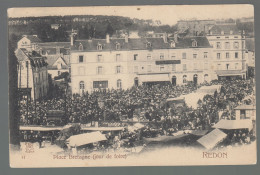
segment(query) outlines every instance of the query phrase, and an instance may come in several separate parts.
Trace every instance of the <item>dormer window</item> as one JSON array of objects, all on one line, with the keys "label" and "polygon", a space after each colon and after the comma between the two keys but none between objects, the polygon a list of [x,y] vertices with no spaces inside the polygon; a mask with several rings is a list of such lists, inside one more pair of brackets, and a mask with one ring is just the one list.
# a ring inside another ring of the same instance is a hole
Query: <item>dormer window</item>
[{"label": "dormer window", "polygon": [[83,45],[80,43],[79,47],[79,51],[83,51]]},{"label": "dormer window", "polygon": [[177,47],[176,46],[176,43],[173,41],[171,41],[170,47],[173,48]]},{"label": "dormer window", "polygon": [[197,42],[198,41],[194,40],[192,42],[192,47],[197,47]]},{"label": "dormer window", "polygon": [[230,32],[231,36],[233,33],[232,29]]},{"label": "dormer window", "polygon": [[116,50],[120,50],[121,49],[120,44],[121,43],[116,43]]},{"label": "dormer window", "polygon": [[224,35],[224,31],[221,31],[221,35]]},{"label": "dormer window", "polygon": [[97,50],[102,50],[102,45],[100,44],[97,45]]},{"label": "dormer window", "polygon": [[146,45],[147,48],[151,48],[152,45],[151,42],[147,42]]}]

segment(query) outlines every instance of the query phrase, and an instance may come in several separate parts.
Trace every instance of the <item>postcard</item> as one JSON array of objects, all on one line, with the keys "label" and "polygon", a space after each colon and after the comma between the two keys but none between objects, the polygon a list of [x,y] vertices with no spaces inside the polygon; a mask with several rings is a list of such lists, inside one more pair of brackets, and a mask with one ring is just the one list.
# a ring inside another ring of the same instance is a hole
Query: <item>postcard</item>
[{"label": "postcard", "polygon": [[68,7],[42,7],[12,8],[8,9],[8,34],[9,106],[10,166],[14,168],[63,167],[147,166],[241,165],[256,164],[256,102],[254,26],[254,6],[247,4],[234,4],[230,5],[174,5],[140,6],[102,6]]}]

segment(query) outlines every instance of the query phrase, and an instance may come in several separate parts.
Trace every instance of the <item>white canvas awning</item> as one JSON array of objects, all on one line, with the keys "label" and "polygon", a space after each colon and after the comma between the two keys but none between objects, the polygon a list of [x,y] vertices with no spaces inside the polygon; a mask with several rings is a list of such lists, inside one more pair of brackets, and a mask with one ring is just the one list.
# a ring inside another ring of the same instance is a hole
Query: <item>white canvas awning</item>
[{"label": "white canvas awning", "polygon": [[59,131],[63,129],[63,127],[51,127],[37,126],[20,126],[20,130],[23,131]]},{"label": "white canvas awning", "polygon": [[197,140],[197,142],[198,142],[203,146],[208,149],[212,149],[213,148],[225,138],[226,138],[227,134],[226,134],[218,129],[215,129],[206,135]]},{"label": "white canvas awning", "polygon": [[251,130],[253,127],[252,122],[253,121],[248,119],[238,120],[223,120],[225,119],[221,120],[212,127],[214,128],[225,129],[229,130],[236,129],[247,129]]},{"label": "white canvas awning", "polygon": [[81,126],[81,130],[88,131],[120,131],[124,129],[124,127],[84,127],[86,128],[82,127]]},{"label": "white canvas awning", "polygon": [[88,144],[97,142],[107,140],[107,139],[104,134],[102,134],[98,131],[96,132],[87,133],[76,135],[74,135],[70,137],[67,139],[69,146],[80,146]]}]

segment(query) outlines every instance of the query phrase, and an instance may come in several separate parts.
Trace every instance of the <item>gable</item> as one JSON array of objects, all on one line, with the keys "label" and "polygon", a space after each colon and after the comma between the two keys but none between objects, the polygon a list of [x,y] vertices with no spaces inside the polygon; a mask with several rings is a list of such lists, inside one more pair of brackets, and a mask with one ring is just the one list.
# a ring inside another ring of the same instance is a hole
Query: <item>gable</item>
[{"label": "gable", "polygon": [[17,44],[18,44],[18,48],[21,48],[31,46],[31,42],[27,37],[23,37],[23,38],[19,40]]},{"label": "gable", "polygon": [[53,64],[52,66],[56,66],[60,63],[63,65],[67,65],[63,59],[64,58],[61,57],[57,58],[57,59]]}]

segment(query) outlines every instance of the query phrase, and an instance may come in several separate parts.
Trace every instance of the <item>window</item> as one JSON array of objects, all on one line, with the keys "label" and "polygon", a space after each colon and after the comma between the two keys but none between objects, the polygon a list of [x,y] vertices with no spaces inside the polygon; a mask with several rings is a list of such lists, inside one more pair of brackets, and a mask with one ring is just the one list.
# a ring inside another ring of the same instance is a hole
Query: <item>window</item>
[{"label": "window", "polygon": [[82,51],[83,50],[83,46],[80,42],[79,49],[79,51]]},{"label": "window", "polygon": [[208,63],[204,63],[204,70],[208,70]]},{"label": "window", "polygon": [[229,58],[229,52],[226,52],[226,58]]},{"label": "window", "polygon": [[226,64],[226,70],[229,70],[229,64]]},{"label": "window", "polygon": [[116,62],[120,61],[121,54],[120,56],[120,54],[116,54]]},{"label": "window", "polygon": [[175,48],[176,44],[174,41],[172,41],[170,46],[172,47],[170,48]]},{"label": "window", "polygon": [[97,69],[97,74],[103,74],[103,67],[102,66],[98,66]]},{"label": "window", "polygon": [[238,63],[235,63],[235,70],[237,70],[239,65]]},{"label": "window", "polygon": [[120,44],[121,43],[116,43],[116,50],[120,50],[121,49]]},{"label": "window", "polygon": [[208,52],[204,52],[204,58],[208,58]]},{"label": "window", "polygon": [[197,42],[198,41],[194,40],[192,42],[192,47],[197,47]]},{"label": "window", "polygon": [[235,58],[238,58],[238,52],[235,52]]},{"label": "window", "polygon": [[138,73],[138,66],[134,66],[134,73]]},{"label": "window", "polygon": [[152,44],[149,42],[147,42],[146,45],[147,48],[151,48]]},{"label": "window", "polygon": [[85,68],[83,67],[79,67],[79,68],[78,72],[79,70],[78,74],[81,75],[85,75]]},{"label": "window", "polygon": [[229,42],[225,42],[225,49],[230,49],[230,43]]},{"label": "window", "polygon": [[194,65],[194,70],[195,70],[199,69],[197,67],[197,63],[192,64]]},{"label": "window", "polygon": [[164,71],[164,66],[160,66],[160,71]]},{"label": "window", "polygon": [[103,61],[102,56],[103,55],[97,55],[97,62],[102,62]]},{"label": "window", "polygon": [[62,72],[58,71],[58,75],[62,74],[60,73]]},{"label": "window", "polygon": [[187,65],[185,64],[183,64],[183,71],[186,71],[187,69]]},{"label": "window", "polygon": [[117,89],[122,89],[122,82],[119,78],[119,80],[117,80]]},{"label": "window", "polygon": [[234,42],[234,48],[237,49],[239,48],[239,43],[238,42]]},{"label": "window", "polygon": [[160,60],[163,60],[164,58],[164,54],[162,52],[160,55]]},{"label": "window", "polygon": [[193,54],[193,58],[196,59],[197,58],[197,54]]},{"label": "window", "polygon": [[217,59],[221,59],[221,53],[217,53]]},{"label": "window", "polygon": [[136,61],[138,57],[138,54],[134,54],[134,61]]},{"label": "window", "polygon": [[176,59],[176,54],[174,53],[171,54],[171,59],[174,60]]},{"label": "window", "polygon": [[186,52],[182,53],[182,59],[186,59],[186,53],[184,53]]},{"label": "window", "polygon": [[238,36],[234,36],[234,38],[238,38]]},{"label": "window", "polygon": [[117,74],[121,73],[121,66],[116,66],[116,72]]},{"label": "window", "polygon": [[102,50],[102,45],[100,44],[97,45],[97,50]]},{"label": "window", "polygon": [[80,81],[79,86],[80,89],[85,89],[84,82],[82,81]]},{"label": "window", "polygon": [[147,60],[151,60],[151,54],[148,54],[147,56]]},{"label": "window", "polygon": [[84,60],[83,57],[84,59],[83,55],[80,55],[79,58],[79,63],[83,63]]},{"label": "window", "polygon": [[175,72],[176,70],[176,64],[172,64],[172,71]]},{"label": "window", "polygon": [[187,75],[183,75],[183,83],[186,83],[187,81]]},{"label": "window", "polygon": [[220,37],[215,37],[218,39],[220,39]]},{"label": "window", "polygon": [[219,49],[221,49],[221,43],[219,42],[216,43],[216,48]]}]

